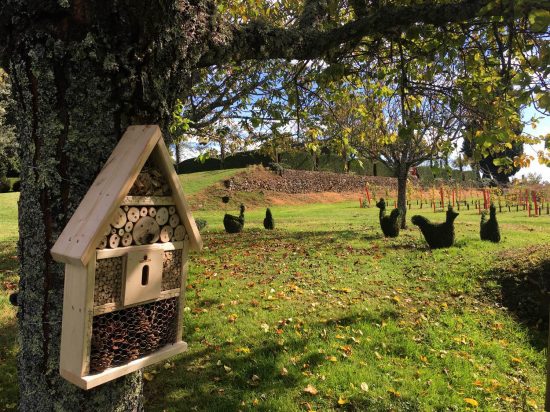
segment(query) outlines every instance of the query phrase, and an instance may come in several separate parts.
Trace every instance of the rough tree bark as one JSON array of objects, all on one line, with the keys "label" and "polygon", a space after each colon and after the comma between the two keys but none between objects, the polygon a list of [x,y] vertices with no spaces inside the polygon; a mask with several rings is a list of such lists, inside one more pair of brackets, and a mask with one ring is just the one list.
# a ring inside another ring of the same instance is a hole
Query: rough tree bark
[{"label": "rough tree bark", "polygon": [[130,124],[165,124],[190,68],[203,53],[204,36],[209,33],[213,11],[206,1],[132,0],[113,2],[49,2],[21,0],[11,3],[13,20],[9,41],[8,69],[17,106],[17,121],[22,169],[19,208],[19,254],[21,267],[18,315],[21,347],[18,361],[21,411],[80,410],[113,410],[130,411],[142,409],[141,373],[135,373],[87,392],[79,389],[63,380],[58,373],[63,284],[63,265],[53,262],[49,250],[125,129]]}]

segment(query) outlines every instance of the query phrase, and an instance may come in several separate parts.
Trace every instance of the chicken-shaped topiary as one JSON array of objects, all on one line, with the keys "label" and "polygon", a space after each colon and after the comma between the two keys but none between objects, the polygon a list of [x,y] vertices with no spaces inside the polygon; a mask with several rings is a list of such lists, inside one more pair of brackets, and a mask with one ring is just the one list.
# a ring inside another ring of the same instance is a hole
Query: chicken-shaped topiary
[{"label": "chicken-shaped topiary", "polygon": [[230,215],[226,213],[223,220],[224,227],[227,233],[240,233],[243,229],[245,221],[244,215],[245,207],[242,203],[240,206],[240,212],[239,216]]},{"label": "chicken-shaped topiary", "polygon": [[267,208],[265,217],[263,221],[264,228],[268,230],[273,230],[275,226],[275,224],[270,208]]},{"label": "chicken-shaped topiary", "polygon": [[454,211],[451,206],[449,206],[446,215],[446,221],[442,223],[432,223],[425,217],[418,215],[413,216],[411,220],[413,224],[419,227],[426,241],[431,249],[442,248],[446,248],[452,246],[455,240],[454,221],[459,214]]},{"label": "chicken-shaped topiary", "polygon": [[491,203],[489,215],[489,219],[487,221],[487,211],[482,212],[480,224],[480,236],[481,240],[485,240],[497,243],[500,242],[501,237],[498,222],[496,218],[496,209],[493,203]]},{"label": "chicken-shaped topiary", "polygon": [[400,212],[398,208],[393,209],[389,216],[386,216],[386,205],[385,201],[382,197],[379,202],[375,205],[380,209],[379,216],[380,225],[383,233],[385,237],[397,237],[399,234],[399,224],[398,219],[400,215]]}]

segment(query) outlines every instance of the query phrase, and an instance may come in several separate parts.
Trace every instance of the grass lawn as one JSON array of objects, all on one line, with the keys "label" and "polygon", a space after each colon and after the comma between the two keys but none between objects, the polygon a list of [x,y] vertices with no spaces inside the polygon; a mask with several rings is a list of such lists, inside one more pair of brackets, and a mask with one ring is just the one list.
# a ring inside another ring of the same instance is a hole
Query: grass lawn
[{"label": "grass lawn", "polygon": [[[475,211],[462,211],[456,222],[457,246],[446,250],[428,251],[416,226],[402,232],[398,239],[383,239],[377,222],[377,208],[359,209],[354,201],[346,203],[272,207],[277,229],[268,233],[261,227],[265,209],[247,210],[245,230],[241,235],[223,234],[223,211],[198,211],[194,215],[209,221],[203,236],[206,249],[191,256],[184,333],[190,351],[146,371],[145,399],[147,411],[224,411],[251,410],[274,411],[338,410],[355,411],[423,411],[476,409],[490,411],[543,410],[547,326],[523,307],[502,307],[502,300],[528,289],[527,284],[504,282],[505,278],[521,272],[520,281],[543,267],[550,241],[550,217],[528,218],[522,213],[499,214],[503,240],[499,245],[479,241],[479,217]],[[16,408],[17,394],[13,376],[15,348],[14,311],[5,303],[7,292],[3,286],[0,295],[0,326],[2,333],[0,352],[0,409]],[[13,278],[15,232],[5,231],[3,221],[0,239],[8,248],[1,262],[0,283]],[[16,196],[8,195],[0,195],[0,204],[14,204]],[[8,206],[7,223],[15,219],[15,206]],[[443,214],[423,211],[432,220],[443,220]]]},{"label": "grass lawn", "polygon": [[233,169],[214,171],[199,172],[179,175],[180,181],[183,187],[183,189],[186,195],[193,195],[210,186],[223,180],[230,178],[236,174],[245,170],[245,168],[239,168]]}]

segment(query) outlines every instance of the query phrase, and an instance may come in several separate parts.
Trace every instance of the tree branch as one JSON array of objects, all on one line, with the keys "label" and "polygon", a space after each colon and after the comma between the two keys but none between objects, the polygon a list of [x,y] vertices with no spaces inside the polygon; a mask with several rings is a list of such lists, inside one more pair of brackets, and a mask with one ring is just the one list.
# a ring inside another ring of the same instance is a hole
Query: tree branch
[{"label": "tree branch", "polygon": [[214,34],[205,54],[198,64],[203,67],[230,61],[279,58],[286,59],[305,59],[326,58],[348,43],[359,41],[366,36],[394,34],[418,24],[426,24],[440,26],[452,23],[469,21],[481,16],[487,17],[505,14],[501,8],[493,8],[488,11],[483,9],[491,0],[463,0],[455,3],[435,4],[425,3],[420,5],[400,6],[385,6],[373,9],[364,16],[333,29],[323,30],[312,28],[292,28],[288,29],[272,26],[265,22],[256,21],[244,26],[220,27],[220,31]]}]

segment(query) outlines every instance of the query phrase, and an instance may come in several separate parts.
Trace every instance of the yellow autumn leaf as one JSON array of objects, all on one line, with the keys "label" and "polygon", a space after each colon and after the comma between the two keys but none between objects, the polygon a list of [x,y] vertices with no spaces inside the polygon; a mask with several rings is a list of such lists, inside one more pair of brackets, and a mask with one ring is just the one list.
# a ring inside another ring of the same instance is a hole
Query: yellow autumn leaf
[{"label": "yellow autumn leaf", "polygon": [[338,400],[338,405],[344,405],[350,402],[346,399],[340,396]]},{"label": "yellow autumn leaf", "polygon": [[512,357],[511,360],[514,363],[522,363],[522,360],[521,359],[516,357]]},{"label": "yellow autumn leaf", "polygon": [[337,358],[334,356],[328,356],[326,359],[331,362],[337,362]]},{"label": "yellow autumn leaf", "polygon": [[526,404],[535,409],[539,408],[538,407],[537,404],[533,399],[529,399],[525,402],[528,403]]},{"label": "yellow autumn leaf", "polygon": [[360,385],[361,390],[365,392],[367,392],[369,389],[369,387],[367,383],[366,382],[362,382]]},{"label": "yellow autumn leaf", "polygon": [[143,378],[148,381],[152,381],[154,379],[154,375],[148,372],[144,372],[143,374]]},{"label": "yellow autumn leaf", "polygon": [[471,398],[464,398],[464,401],[468,404],[474,407],[476,407],[478,406],[478,402],[475,399]]}]

